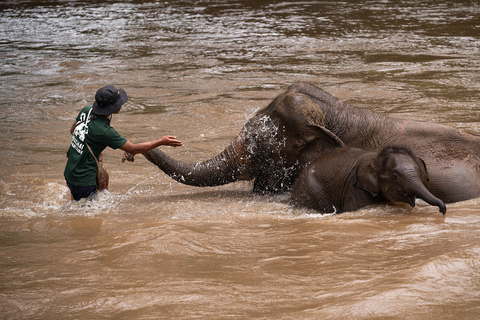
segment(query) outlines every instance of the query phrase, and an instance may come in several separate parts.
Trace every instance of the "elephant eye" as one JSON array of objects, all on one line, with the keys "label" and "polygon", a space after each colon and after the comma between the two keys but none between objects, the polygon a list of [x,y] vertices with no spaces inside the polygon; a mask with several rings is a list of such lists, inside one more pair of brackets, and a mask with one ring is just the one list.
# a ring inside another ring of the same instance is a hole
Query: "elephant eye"
[{"label": "elephant eye", "polygon": [[400,177],[398,173],[394,172],[392,175],[392,179],[394,180],[398,180]]}]

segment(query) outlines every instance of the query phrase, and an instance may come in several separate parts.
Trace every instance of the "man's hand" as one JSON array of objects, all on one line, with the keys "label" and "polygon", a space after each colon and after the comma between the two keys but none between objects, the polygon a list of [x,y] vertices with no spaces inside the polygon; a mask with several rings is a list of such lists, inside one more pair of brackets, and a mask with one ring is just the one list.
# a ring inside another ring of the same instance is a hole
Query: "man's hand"
[{"label": "man's hand", "polygon": [[134,161],[134,154],[146,152],[161,145],[166,145],[174,147],[181,146],[183,145],[181,141],[177,140],[175,136],[169,136],[167,135],[158,140],[153,140],[153,141],[137,143],[133,144],[128,140],[120,149],[125,152],[122,158],[122,163],[126,160],[132,162]]},{"label": "man's hand", "polygon": [[175,136],[167,136],[169,135],[165,136],[160,139],[162,143],[162,145],[166,145],[175,147],[177,146],[181,146],[183,145],[181,141],[177,140]]}]

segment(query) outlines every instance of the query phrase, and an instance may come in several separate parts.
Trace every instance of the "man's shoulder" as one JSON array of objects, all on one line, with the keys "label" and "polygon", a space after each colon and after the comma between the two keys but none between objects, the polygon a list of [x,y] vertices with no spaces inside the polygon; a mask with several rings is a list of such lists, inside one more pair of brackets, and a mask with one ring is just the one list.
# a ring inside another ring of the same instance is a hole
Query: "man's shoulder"
[{"label": "man's shoulder", "polygon": [[92,105],[88,105],[88,106],[83,107],[80,111],[77,116],[77,121],[82,120],[80,119],[82,114],[88,114],[88,113],[93,106]]},{"label": "man's shoulder", "polygon": [[86,105],[88,106],[83,107],[81,111],[79,112],[89,112],[91,108],[92,110],[93,106],[94,105]]}]

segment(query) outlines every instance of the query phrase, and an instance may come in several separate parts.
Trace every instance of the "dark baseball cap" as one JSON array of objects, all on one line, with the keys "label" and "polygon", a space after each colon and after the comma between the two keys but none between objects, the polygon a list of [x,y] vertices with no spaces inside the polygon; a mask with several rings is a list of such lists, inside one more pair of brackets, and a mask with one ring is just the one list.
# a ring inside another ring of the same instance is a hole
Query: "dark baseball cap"
[{"label": "dark baseball cap", "polygon": [[108,115],[114,113],[119,110],[124,103],[128,101],[127,93],[122,89],[117,89],[112,85],[108,85],[103,87],[97,91],[95,97],[95,101],[93,104],[93,112],[98,115]]}]

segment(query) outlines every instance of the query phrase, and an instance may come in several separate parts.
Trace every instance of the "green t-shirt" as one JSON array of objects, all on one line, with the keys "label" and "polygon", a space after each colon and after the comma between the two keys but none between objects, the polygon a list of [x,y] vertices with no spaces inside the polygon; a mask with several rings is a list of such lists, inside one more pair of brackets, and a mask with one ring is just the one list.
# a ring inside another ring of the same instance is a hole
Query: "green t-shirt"
[{"label": "green t-shirt", "polygon": [[[96,116],[91,110],[93,106],[87,106],[82,109],[76,119],[77,124],[73,133],[68,155],[68,159],[64,173],[65,179],[70,183],[77,186],[85,186],[96,185],[97,164],[85,143],[89,145],[98,160],[100,154],[107,146],[116,149],[122,147],[128,140],[122,137],[114,128],[110,126],[110,121],[102,116]],[[90,116],[87,120],[87,118],[90,111]]]}]

